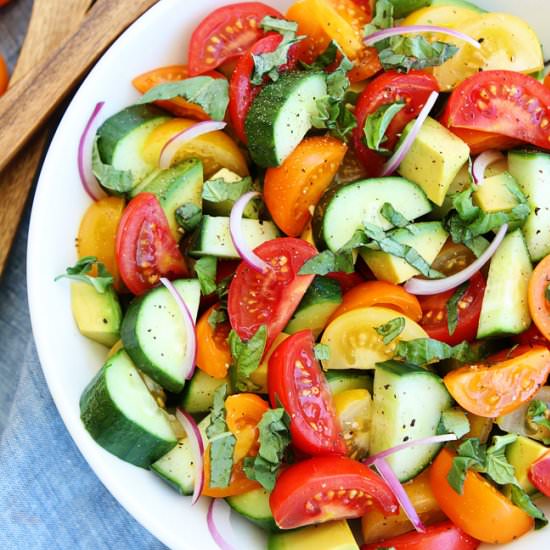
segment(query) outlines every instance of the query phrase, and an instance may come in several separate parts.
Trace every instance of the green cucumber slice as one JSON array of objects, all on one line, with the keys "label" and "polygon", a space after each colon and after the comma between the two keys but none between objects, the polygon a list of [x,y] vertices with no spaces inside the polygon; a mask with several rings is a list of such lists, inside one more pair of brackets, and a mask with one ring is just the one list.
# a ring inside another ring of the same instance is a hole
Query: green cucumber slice
[{"label": "green cucumber slice", "polygon": [[209,412],[212,408],[213,404],[213,397],[216,390],[221,385],[226,384],[230,387],[229,377],[219,379],[211,376],[199,369],[196,369],[191,380],[189,380],[185,387],[181,403],[183,409],[187,412],[193,414]]},{"label": "green cucumber slice", "polygon": [[174,447],[177,441],[169,422],[163,410],[158,406],[125,350],[121,350],[107,361],[85,389],[80,400],[80,415],[84,426],[97,443],[111,453],[125,461],[147,469],[151,464]]},{"label": "green cucumber slice", "polygon": [[226,501],[234,510],[248,519],[255,524],[264,529],[270,531],[279,531],[272,514],[269,503],[269,499],[270,493],[263,488],[259,488],[236,496],[227,497]]}]

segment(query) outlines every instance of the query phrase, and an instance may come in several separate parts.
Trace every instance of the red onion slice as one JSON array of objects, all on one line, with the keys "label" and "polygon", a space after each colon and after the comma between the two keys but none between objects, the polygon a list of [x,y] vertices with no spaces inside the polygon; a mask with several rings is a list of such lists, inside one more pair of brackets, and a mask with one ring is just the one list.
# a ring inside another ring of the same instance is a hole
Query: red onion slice
[{"label": "red onion slice", "polygon": [[77,162],[80,179],[83,187],[85,191],[92,200],[96,202],[105,195],[92,172],[90,163],[85,161],[91,159],[92,153],[92,141],[91,137],[96,133],[91,131],[98,116],[105,103],[106,102],[98,102],[95,106],[89,119],[86,124],[79,140],[77,158]]},{"label": "red onion slice", "polygon": [[235,537],[232,526],[230,522],[231,509],[224,499],[212,499],[209,506],[207,514],[207,523],[209,531],[217,545],[222,550],[237,550],[237,545],[234,543]]},{"label": "red onion slice", "polygon": [[402,485],[391,468],[383,458],[378,458],[373,464],[382,478],[387,484],[393,493],[416,530],[419,532],[424,533],[426,529]]},{"label": "red onion slice", "polygon": [[183,378],[187,380],[191,379],[195,369],[197,345],[194,320],[184,300],[171,281],[161,276],[160,281],[167,289],[175,300],[181,312],[185,327],[186,337],[187,337],[185,354],[181,368]]},{"label": "red onion slice", "polygon": [[406,282],[404,286],[405,290],[416,295],[431,295],[440,293],[457,287],[464,282],[468,280],[488,262],[494,254],[504,238],[508,228],[508,224],[503,224],[500,228],[495,237],[487,249],[470,265],[458,273],[442,279],[423,279],[413,278]]},{"label": "red onion slice", "polygon": [[433,91],[428,98],[423,108],[422,108],[411,129],[405,138],[390,158],[384,165],[382,169],[381,176],[390,176],[399,166],[408,152],[417,136],[424,122],[428,116],[436,101],[439,95],[438,92]]},{"label": "red onion slice", "polygon": [[500,151],[494,150],[487,150],[478,156],[473,163],[472,168],[472,173],[474,180],[476,184],[481,184],[485,178],[485,172],[488,166],[497,161],[504,159],[504,155]]},{"label": "red onion slice", "polygon": [[381,30],[371,34],[364,39],[364,43],[368,46],[375,44],[375,43],[390,37],[406,34],[431,33],[436,33],[449,35],[466,42],[477,49],[481,47],[480,43],[476,40],[468,35],[459,31],[445,27],[426,25],[412,25],[410,26],[400,26]]},{"label": "red onion slice", "polygon": [[443,434],[441,435],[431,436],[405,442],[365,458],[362,462],[366,465],[372,465],[377,459],[383,459],[404,449],[420,445],[426,445],[458,440],[455,434]]},{"label": "red onion slice", "polygon": [[263,273],[267,272],[270,268],[269,264],[252,251],[244,236],[242,229],[242,221],[243,213],[250,200],[260,196],[260,193],[256,191],[250,191],[241,196],[235,203],[232,208],[230,215],[230,233],[232,241],[240,257],[255,270]]},{"label": "red onion slice", "polygon": [[184,411],[178,408],[176,411],[176,417],[183,427],[188,438],[195,471],[195,477],[194,488],[192,498],[192,504],[194,505],[200,496],[204,485],[204,464],[203,460],[204,450],[204,445],[201,433],[193,417]]},{"label": "red onion slice", "polygon": [[159,159],[159,166],[162,170],[170,167],[178,151],[182,144],[195,138],[210,132],[221,130],[227,126],[225,122],[207,120],[209,121],[205,121],[199,122],[171,137],[162,148]]}]

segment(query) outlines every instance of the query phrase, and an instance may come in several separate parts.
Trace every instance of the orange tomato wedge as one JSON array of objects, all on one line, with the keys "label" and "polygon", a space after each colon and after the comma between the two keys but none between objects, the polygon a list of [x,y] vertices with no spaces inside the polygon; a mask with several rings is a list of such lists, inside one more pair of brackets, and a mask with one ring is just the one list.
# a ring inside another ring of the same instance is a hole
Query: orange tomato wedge
[{"label": "orange tomato wedge", "polygon": [[422,317],[422,312],[420,304],[416,296],[409,293],[400,286],[384,281],[367,281],[356,286],[344,294],[342,303],[334,312],[329,319],[328,323],[343,314],[354,309],[363,307],[378,306],[385,307],[399,311],[414,321],[419,322]]},{"label": "orange tomato wedge", "polygon": [[529,282],[528,299],[529,308],[532,319],[538,329],[546,339],[550,339],[550,301],[547,297],[547,290],[550,284],[550,255],[539,262],[532,274]]},{"label": "orange tomato wedge", "polygon": [[484,417],[494,418],[511,412],[530,399],[545,382],[550,372],[550,352],[546,347],[535,346],[518,355],[492,364],[477,364],[463,367],[452,371],[444,377],[444,382],[450,394],[466,411]]},{"label": "orange tomato wedge", "polygon": [[477,539],[487,543],[500,544],[509,542],[521,536],[533,528],[534,524],[533,518],[516,506],[478,473],[471,470],[467,472],[462,495],[458,494],[448,483],[447,476],[451,468],[454,455],[451,451],[443,449],[430,467],[430,481],[432,490],[439,505],[452,522],[468,534]]},{"label": "orange tomato wedge", "polygon": [[214,305],[207,310],[200,318],[196,326],[196,334],[198,344],[196,362],[197,367],[207,374],[215,378],[220,379],[225,377],[232,360],[227,338],[231,328],[229,322],[219,323],[214,330],[209,321],[210,315],[216,310],[218,306]]},{"label": "orange tomato wedge", "polygon": [[328,136],[305,138],[279,167],[270,168],[266,171],[264,181],[264,199],[269,211],[277,225],[288,235],[294,237],[300,236],[311,218],[311,210],[317,203],[332,180],[343,160],[347,147],[341,140]]},{"label": "orange tomato wedge", "polygon": [[236,439],[233,457],[233,466],[230,483],[227,487],[210,487],[210,444],[206,447],[204,455],[204,466],[205,482],[202,495],[220,498],[241,494],[260,487],[259,483],[247,478],[243,470],[243,459],[247,456],[255,456],[258,451],[258,431],[257,426],[263,415],[269,408],[267,402],[255,394],[245,393],[228,396],[225,402],[226,420],[228,428]]}]

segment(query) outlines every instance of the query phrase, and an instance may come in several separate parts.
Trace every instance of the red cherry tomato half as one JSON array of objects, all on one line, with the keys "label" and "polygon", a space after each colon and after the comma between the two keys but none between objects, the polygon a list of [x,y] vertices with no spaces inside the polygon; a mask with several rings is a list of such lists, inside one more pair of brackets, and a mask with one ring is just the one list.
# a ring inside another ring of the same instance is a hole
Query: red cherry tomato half
[{"label": "red cherry tomato half", "polygon": [[340,286],[342,293],[345,293],[356,286],[364,282],[365,279],[359,274],[355,272],[350,273],[340,272],[331,272],[325,276],[336,281]]},{"label": "red cherry tomato half", "polygon": [[471,279],[467,290],[457,304],[458,320],[455,330],[451,336],[448,329],[447,303],[456,291],[455,289],[431,296],[419,296],[419,300],[423,314],[420,324],[430,337],[452,345],[456,345],[464,340],[469,341],[474,340],[476,336],[485,288],[485,280],[479,271]]},{"label": "red cherry tomato half", "polygon": [[243,262],[239,266],[229,288],[228,303],[228,312],[231,325],[242,339],[247,340],[253,336],[261,325],[267,325],[268,337],[265,349],[269,349],[274,340],[287,324],[312,280],[314,275],[297,275],[304,262],[317,254],[315,248],[310,244],[300,239],[287,237],[270,240],[257,247],[254,252],[272,267],[265,274],[259,273]]},{"label": "red cherry tomato half", "polygon": [[277,525],[283,529],[290,529],[307,525],[333,520],[361,517],[375,504],[385,516],[397,514],[399,508],[395,497],[385,482],[369,468],[357,461],[344,457],[327,456],[329,457],[315,457],[292,465],[280,475],[270,496],[270,507]]},{"label": "red cherry tomato half", "polygon": [[393,119],[386,132],[387,139],[384,143],[384,148],[393,149],[403,128],[413,119],[417,117],[432,91],[438,91],[438,85],[436,80],[433,76],[423,72],[412,71],[407,74],[390,71],[379,76],[370,82],[360,94],[355,111],[357,126],[353,131],[352,138],[355,151],[370,176],[377,176],[387,158],[367,147],[363,141],[365,122],[368,116],[374,113],[382,106],[400,100],[405,101],[406,105]]},{"label": "red cherry tomato half", "polygon": [[533,322],[529,328],[529,329],[513,338],[513,341],[521,346],[527,346],[531,347],[536,346],[544,346],[550,349],[550,342],[540,331]]},{"label": "red cherry tomato half", "polygon": [[148,193],[140,193],[128,204],[122,215],[119,225],[116,238],[116,259],[121,278],[129,290],[134,294],[138,295],[142,294],[157,284],[160,277],[164,276],[171,279],[189,275],[186,264],[172,235],[165,215],[155,195]]},{"label": "red cherry tomato half", "polygon": [[528,476],[531,482],[540,492],[549,497],[550,497],[550,451],[532,464],[529,469]]},{"label": "red cherry tomato half", "polygon": [[331,394],[313,350],[315,341],[311,330],[305,330],[294,334],[286,339],[279,345],[271,356],[268,367],[268,386],[271,405],[274,409],[281,404],[291,417],[290,431],[294,446],[308,455],[327,454],[346,454],[346,447],[332,402]]},{"label": "red cherry tomato half", "polygon": [[478,548],[480,542],[464,532],[450,521],[447,521],[429,526],[424,533],[415,531],[403,534],[393,538],[384,540],[383,544],[378,543],[363,545],[360,550],[377,550],[383,547],[392,548],[395,550],[474,550]]},{"label": "red cherry tomato half", "polygon": [[[261,90],[262,86],[252,84],[250,79],[254,69],[254,62],[252,56],[274,51],[278,47],[282,40],[282,35],[275,33],[270,33],[257,42],[245,53],[238,60],[230,80],[230,92],[229,111],[232,125],[238,137],[243,143],[247,143],[247,138],[244,129],[244,125],[247,113],[253,100]],[[282,71],[288,70],[296,67],[297,59],[294,53],[296,50],[295,44],[288,50],[288,63],[279,69]]]},{"label": "red cherry tomato half", "polygon": [[545,149],[550,149],[550,90],[533,77],[512,71],[482,71],[464,80],[453,92],[448,102],[443,118],[449,127],[461,128],[498,134],[523,141]]},{"label": "red cherry tomato half", "polygon": [[191,35],[189,50],[188,66],[190,75],[195,76],[216,68],[227,60],[238,56],[242,54],[261,38],[264,33],[260,26],[262,20],[266,15],[281,19],[285,17],[277,10],[259,2],[244,2],[223,6],[213,11],[201,22]]}]

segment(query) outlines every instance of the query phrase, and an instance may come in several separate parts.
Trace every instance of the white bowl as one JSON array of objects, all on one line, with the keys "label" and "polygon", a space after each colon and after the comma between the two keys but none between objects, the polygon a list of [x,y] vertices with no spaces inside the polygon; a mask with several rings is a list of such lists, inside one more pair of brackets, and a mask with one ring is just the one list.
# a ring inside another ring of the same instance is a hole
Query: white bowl
[{"label": "white bowl", "polygon": [[[90,202],[79,182],[76,160],[79,137],[95,103],[103,99],[107,102],[101,116],[105,118],[136,100],[138,96],[130,83],[134,76],[161,65],[185,63],[188,39],[195,26],[212,9],[231,2],[224,0],[162,0],[130,27],[105,54],[90,73],[71,102],[52,141],[40,175],[33,206],[28,247],[28,292],[33,331],[39,356],[50,391],[66,426],[83,455],[105,486],[132,515],[154,535],[170,548],[192,550],[217,549],[207,529],[205,501],[191,507],[189,498],[183,498],[151,473],[121,461],[97,445],[85,430],[79,418],[79,398],[83,389],[104,361],[106,349],[79,335],[71,314],[68,285],[54,282],[54,277],[75,261],[74,241],[82,214]],[[512,12],[524,17],[530,22],[543,40],[546,52],[550,52],[550,4],[543,0],[479,0],[478,4],[489,9]],[[238,518],[236,528],[240,548],[265,548],[263,534],[249,523]],[[520,549],[550,547],[550,527],[533,533],[506,547]],[[291,0],[265,0],[283,11],[291,4]]]}]

